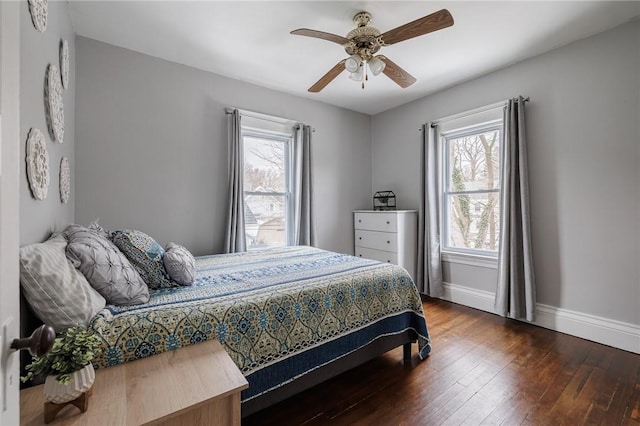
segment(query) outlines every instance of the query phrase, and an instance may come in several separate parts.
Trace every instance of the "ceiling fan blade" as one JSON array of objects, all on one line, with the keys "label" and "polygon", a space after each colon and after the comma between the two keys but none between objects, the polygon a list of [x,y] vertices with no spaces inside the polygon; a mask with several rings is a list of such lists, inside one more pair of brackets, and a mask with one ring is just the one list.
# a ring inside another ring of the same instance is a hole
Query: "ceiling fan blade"
[{"label": "ceiling fan blade", "polygon": [[443,9],[416,20],[386,32],[380,36],[386,45],[390,45],[412,38],[416,37],[454,25],[453,17],[447,9]]},{"label": "ceiling fan blade", "polygon": [[320,31],[303,28],[291,31],[291,34],[312,37],[326,40],[342,45],[349,43],[349,41],[347,38],[337,35]]},{"label": "ceiling fan blade", "polygon": [[411,75],[399,66],[385,56],[379,55],[378,58],[380,58],[386,65],[383,72],[387,76],[401,87],[406,88],[416,82],[416,78]]},{"label": "ceiling fan blade", "polygon": [[310,92],[315,93],[319,92],[328,84],[338,76],[345,68],[345,63],[346,59],[343,59],[338,63],[330,70],[323,76],[312,86],[307,90]]}]

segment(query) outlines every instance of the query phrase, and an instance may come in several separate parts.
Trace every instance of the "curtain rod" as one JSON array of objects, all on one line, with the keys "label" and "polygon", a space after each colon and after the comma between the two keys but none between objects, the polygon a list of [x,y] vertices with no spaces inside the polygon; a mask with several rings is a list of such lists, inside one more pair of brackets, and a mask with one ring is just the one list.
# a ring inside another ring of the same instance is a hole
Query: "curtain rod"
[{"label": "curtain rod", "polygon": [[[489,111],[495,109],[505,106],[509,99],[501,101],[480,107],[460,113],[447,116],[437,120],[431,122],[431,127],[434,127],[440,124],[465,117],[483,112]],[[524,98],[524,102],[530,102],[530,97]],[[423,131],[420,127],[419,131]]]},{"label": "curtain rod", "polygon": [[[304,124],[299,121],[271,115],[255,112],[245,110],[237,108],[231,107],[225,107],[225,114],[232,114],[234,109],[238,109],[241,115],[242,115],[262,120],[282,124],[296,126],[300,126]],[[312,131],[315,132],[315,128],[312,128]]]}]

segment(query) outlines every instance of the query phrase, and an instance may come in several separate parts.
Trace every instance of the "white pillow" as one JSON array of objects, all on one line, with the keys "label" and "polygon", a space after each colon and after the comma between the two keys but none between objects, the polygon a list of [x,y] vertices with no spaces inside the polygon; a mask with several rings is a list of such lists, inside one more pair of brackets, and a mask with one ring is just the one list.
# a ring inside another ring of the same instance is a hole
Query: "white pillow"
[{"label": "white pillow", "polygon": [[69,327],[79,325],[87,327],[90,321],[99,311],[105,307],[105,300],[97,291],[93,289],[82,274],[76,270],[67,258],[65,253],[67,241],[64,235],[58,234],[45,242],[26,246],[20,249],[20,281],[27,301],[36,315],[46,324],[50,325],[58,332],[62,331]]}]

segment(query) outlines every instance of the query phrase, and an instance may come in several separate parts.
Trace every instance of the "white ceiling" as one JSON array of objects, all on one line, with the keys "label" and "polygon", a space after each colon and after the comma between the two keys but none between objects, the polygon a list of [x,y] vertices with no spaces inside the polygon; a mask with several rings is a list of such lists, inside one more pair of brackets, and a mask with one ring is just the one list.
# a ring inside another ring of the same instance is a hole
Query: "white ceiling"
[{"label": "white ceiling", "polygon": [[[159,1],[70,1],[71,18],[76,34],[254,84],[372,115],[547,51],[627,22],[640,15],[640,2],[583,1],[443,2],[413,1],[232,1]],[[456,21],[452,27],[383,48],[381,52],[417,78],[417,83],[403,90],[385,76],[370,77],[364,90],[344,72],[317,95],[306,90],[339,61],[347,56],[340,45],[323,40],[290,35],[290,31],[299,28],[310,28],[344,36],[354,27],[352,16],[363,9],[374,15],[371,25],[384,32],[443,8],[448,8]]]}]

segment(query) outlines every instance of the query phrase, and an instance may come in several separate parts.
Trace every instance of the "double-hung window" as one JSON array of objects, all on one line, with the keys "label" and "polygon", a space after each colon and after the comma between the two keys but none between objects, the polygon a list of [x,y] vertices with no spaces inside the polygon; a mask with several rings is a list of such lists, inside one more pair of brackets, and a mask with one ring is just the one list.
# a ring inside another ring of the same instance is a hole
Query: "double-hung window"
[{"label": "double-hung window", "polygon": [[244,209],[246,244],[248,249],[289,245],[292,238],[292,196],[291,192],[292,142],[292,134],[279,133],[253,128],[243,128],[242,132],[244,155],[244,169],[243,173],[244,193]]},{"label": "double-hung window", "polygon": [[447,252],[497,257],[499,247],[501,171],[500,148],[502,141],[502,120],[495,120],[463,128],[452,129],[441,134],[443,160],[443,175],[442,230],[443,252]]}]

